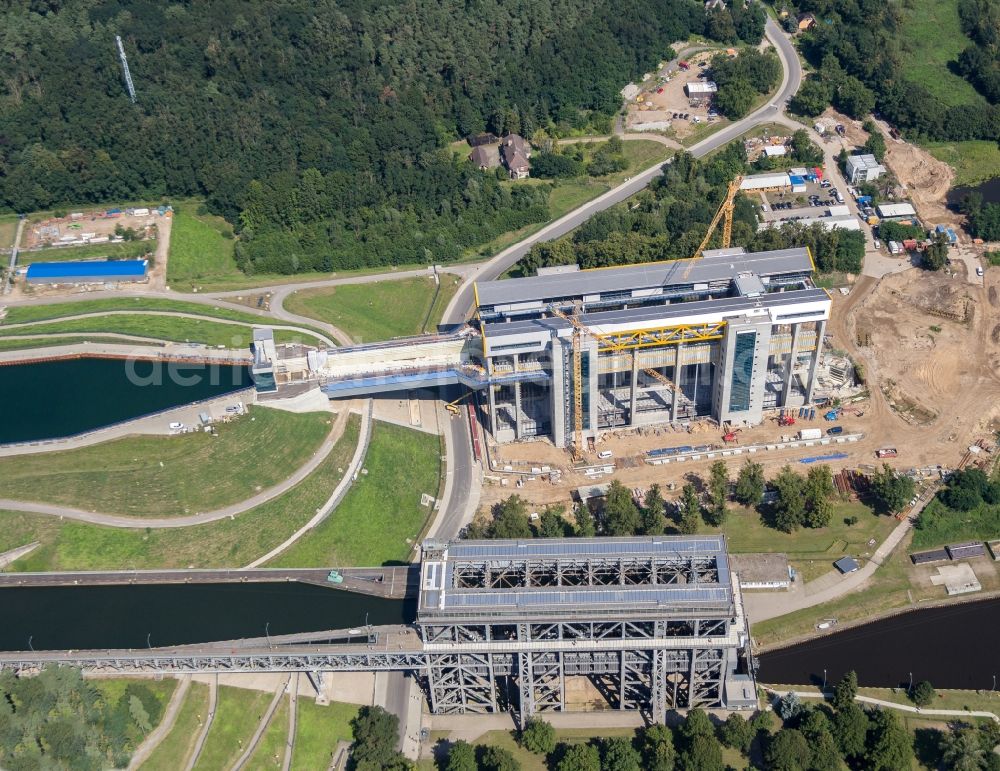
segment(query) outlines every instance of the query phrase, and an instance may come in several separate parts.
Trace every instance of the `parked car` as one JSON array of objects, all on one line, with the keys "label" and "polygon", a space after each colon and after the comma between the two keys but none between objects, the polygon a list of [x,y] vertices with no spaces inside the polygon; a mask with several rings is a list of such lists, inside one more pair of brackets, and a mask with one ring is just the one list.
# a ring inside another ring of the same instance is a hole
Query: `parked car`
[{"label": "parked car", "polygon": [[984,276],[984,270],[982,266],[978,266],[976,269],[976,274],[979,278]]},{"label": "parked car", "polygon": [[184,428],[184,424],[180,422],[170,422],[169,425],[169,429],[173,431],[179,431]]},{"label": "parked car", "polygon": [[873,239],[873,244],[876,249],[880,249],[881,247],[881,242],[878,238],[874,238],[876,239]]}]

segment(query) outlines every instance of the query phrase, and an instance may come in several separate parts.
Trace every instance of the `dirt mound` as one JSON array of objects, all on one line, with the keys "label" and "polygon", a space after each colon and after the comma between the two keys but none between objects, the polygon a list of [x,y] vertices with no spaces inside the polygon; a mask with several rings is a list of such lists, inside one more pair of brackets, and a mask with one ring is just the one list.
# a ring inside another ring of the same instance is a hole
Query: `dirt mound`
[{"label": "dirt mound", "polygon": [[988,296],[991,306],[997,307],[998,303],[998,297],[997,290],[995,286],[991,286],[988,291]]},{"label": "dirt mound", "polygon": [[886,137],[887,151],[885,162],[905,188],[922,220],[928,224],[948,223],[957,224],[960,220],[959,216],[947,209],[945,197],[954,179],[954,170],[948,165],[938,160],[922,149],[903,141],[894,140]]}]

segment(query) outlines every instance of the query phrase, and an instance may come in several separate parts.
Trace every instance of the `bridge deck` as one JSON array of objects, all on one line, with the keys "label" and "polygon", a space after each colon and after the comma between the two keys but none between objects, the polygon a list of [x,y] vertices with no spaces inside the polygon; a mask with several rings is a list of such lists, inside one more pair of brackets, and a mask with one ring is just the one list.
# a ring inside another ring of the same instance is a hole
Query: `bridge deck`
[{"label": "bridge deck", "polygon": [[326,579],[332,568],[276,569],[220,569],[51,572],[39,573],[0,573],[0,587],[75,586],[173,584],[241,583],[284,582],[293,581],[387,598],[401,599],[415,594],[419,576],[419,565],[369,568],[350,568],[338,569],[345,581],[336,585]]}]

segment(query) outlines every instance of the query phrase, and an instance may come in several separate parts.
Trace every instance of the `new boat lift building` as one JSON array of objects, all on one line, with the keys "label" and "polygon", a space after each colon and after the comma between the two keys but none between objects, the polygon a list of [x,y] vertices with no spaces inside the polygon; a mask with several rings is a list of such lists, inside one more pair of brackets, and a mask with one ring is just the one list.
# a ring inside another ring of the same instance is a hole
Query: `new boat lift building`
[{"label": "new boat lift building", "polygon": [[482,423],[499,443],[545,436],[561,447],[571,444],[575,427],[574,325],[563,316],[571,315],[580,327],[579,400],[584,437],[596,437],[603,431],[684,421],[700,417],[746,425],[760,423],[767,408],[799,406],[810,402],[831,302],[827,293],[812,284],[813,261],[806,247],[748,254],[738,248],[708,251],[697,261],[680,260],[589,270],[562,269],[533,277],[479,282],[476,287],[476,318],[474,325],[456,333],[409,338],[327,351],[311,360],[328,396],[337,397],[457,383],[485,392],[480,398]]}]

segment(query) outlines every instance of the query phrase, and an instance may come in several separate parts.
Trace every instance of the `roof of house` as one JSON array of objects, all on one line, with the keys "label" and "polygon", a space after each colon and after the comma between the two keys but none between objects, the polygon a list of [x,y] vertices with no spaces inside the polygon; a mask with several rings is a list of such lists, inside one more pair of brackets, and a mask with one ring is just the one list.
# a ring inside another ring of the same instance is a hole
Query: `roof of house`
[{"label": "roof of house", "polygon": [[851,155],[847,157],[847,165],[849,169],[880,169],[885,170],[883,166],[876,159],[873,154],[862,154],[858,155]]},{"label": "roof of house", "polygon": [[530,168],[530,164],[524,153],[517,149],[516,145],[505,144],[502,148],[502,152],[505,164],[511,169],[525,169]]},{"label": "roof of house", "polygon": [[474,148],[469,156],[474,165],[481,167],[488,167],[497,165],[499,160],[496,148],[488,145],[482,145]]},{"label": "roof of house", "polygon": [[857,561],[850,557],[844,557],[834,562],[834,566],[842,573],[845,574],[857,571],[860,567]]},{"label": "roof of house", "polygon": [[501,141],[504,147],[511,146],[519,152],[526,155],[529,148],[528,142],[522,136],[512,133],[505,135]]},{"label": "roof of house", "polygon": [[114,276],[121,276],[140,277],[145,275],[147,266],[147,260],[100,260],[32,263],[28,266],[27,279],[55,278],[77,279],[87,277],[93,277],[102,278]]}]

